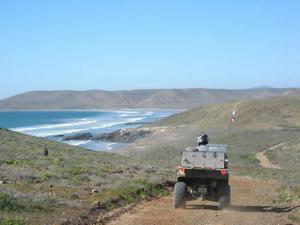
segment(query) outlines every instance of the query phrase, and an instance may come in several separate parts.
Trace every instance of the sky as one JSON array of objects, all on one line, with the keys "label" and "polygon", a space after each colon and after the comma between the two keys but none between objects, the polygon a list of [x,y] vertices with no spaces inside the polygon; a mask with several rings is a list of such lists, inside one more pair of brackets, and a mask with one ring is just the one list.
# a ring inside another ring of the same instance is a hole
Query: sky
[{"label": "sky", "polygon": [[100,0],[38,0],[34,1],[28,0],[2,0],[0,6],[0,99],[23,92],[33,90],[84,90],[91,89],[120,90],[154,88],[249,88],[265,85],[275,87],[300,87],[300,1],[264,0],[235,1],[223,0],[200,1],[156,0],[112,0],[108,1]]}]

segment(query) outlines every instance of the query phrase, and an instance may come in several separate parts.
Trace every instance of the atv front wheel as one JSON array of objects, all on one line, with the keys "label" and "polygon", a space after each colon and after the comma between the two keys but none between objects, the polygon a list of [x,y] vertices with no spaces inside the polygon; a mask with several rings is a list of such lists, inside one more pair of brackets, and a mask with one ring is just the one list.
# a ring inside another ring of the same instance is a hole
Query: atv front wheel
[{"label": "atv front wheel", "polygon": [[181,207],[185,206],[186,200],[185,200],[187,192],[187,185],[183,182],[178,182],[175,184],[174,191],[173,206],[175,209]]}]

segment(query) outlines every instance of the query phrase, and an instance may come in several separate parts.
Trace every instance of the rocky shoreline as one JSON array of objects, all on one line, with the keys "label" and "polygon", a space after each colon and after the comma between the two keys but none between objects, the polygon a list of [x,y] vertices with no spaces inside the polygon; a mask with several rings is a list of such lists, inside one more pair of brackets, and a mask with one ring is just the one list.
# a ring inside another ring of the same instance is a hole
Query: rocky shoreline
[{"label": "rocky shoreline", "polygon": [[149,128],[130,128],[126,129],[120,129],[112,132],[106,133],[94,134],[87,132],[88,133],[83,133],[75,134],[70,136],[60,135],[63,141],[68,141],[77,140],[75,141],[84,140],[102,141],[111,142],[130,143],[142,138],[144,138],[152,133],[152,130]]}]

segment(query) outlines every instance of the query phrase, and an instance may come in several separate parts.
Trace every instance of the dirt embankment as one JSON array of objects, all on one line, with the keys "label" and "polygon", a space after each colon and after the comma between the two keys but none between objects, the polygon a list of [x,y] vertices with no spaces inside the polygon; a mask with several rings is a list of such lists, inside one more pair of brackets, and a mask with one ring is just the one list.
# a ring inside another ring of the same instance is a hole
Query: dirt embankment
[{"label": "dirt embankment", "polygon": [[142,203],[109,223],[111,225],[138,225],[142,224],[147,225],[180,225],[198,225],[202,224],[209,225],[255,225],[262,224],[266,225],[283,224],[292,224],[288,219],[288,213],[296,209],[299,206],[293,205],[280,205],[275,202],[276,196],[275,190],[276,186],[276,182],[265,182],[260,180],[249,178],[241,178],[235,177],[231,179],[232,195],[232,205],[227,209],[219,211],[214,203],[210,202],[196,200],[188,202],[186,209],[172,209],[172,195],[147,202]]}]

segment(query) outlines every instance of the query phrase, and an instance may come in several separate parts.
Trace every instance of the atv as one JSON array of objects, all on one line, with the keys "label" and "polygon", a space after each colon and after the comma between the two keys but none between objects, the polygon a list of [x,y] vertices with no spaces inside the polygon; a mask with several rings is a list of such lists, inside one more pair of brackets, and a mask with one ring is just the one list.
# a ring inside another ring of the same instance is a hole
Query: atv
[{"label": "atv", "polygon": [[177,174],[177,181],[174,188],[174,197],[173,202],[174,208],[185,207],[188,197],[199,198],[202,200],[218,201],[218,209],[221,209],[230,204],[231,195],[229,182],[228,165],[228,145],[206,144],[208,145],[201,145],[197,147],[190,147],[185,149],[182,153],[181,162]]}]

